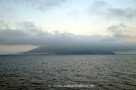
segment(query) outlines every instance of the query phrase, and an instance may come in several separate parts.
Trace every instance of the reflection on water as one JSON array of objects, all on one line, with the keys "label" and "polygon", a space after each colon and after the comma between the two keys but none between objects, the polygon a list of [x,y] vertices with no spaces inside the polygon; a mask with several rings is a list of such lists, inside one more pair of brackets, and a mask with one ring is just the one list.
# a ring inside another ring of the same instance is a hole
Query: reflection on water
[{"label": "reflection on water", "polygon": [[[136,56],[134,55],[57,55],[39,55],[31,56],[33,55],[25,56],[8,55],[6,56],[0,56],[0,90],[136,90]],[[74,87],[77,85],[88,85],[88,87]],[[64,85],[76,85],[74,86],[68,87],[64,87]]]}]

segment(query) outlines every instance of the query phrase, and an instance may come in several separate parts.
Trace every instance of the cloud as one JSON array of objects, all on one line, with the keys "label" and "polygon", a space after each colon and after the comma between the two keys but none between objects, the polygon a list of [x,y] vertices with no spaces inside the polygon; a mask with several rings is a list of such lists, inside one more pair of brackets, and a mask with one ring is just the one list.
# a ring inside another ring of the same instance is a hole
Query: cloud
[{"label": "cloud", "polygon": [[59,6],[67,0],[28,0],[28,2],[27,3],[31,5],[33,7],[39,10],[45,10],[49,9],[53,7]]},{"label": "cloud", "polygon": [[129,40],[135,40],[136,39],[135,30],[135,29],[130,28],[132,27],[126,26],[127,25],[120,23],[122,24],[117,25],[113,25],[107,28],[107,32],[108,31],[112,33],[114,37],[121,38]]},{"label": "cloud", "polygon": [[96,7],[106,7],[108,4],[106,2],[102,1],[95,1],[94,3],[93,1],[93,6]]},{"label": "cloud", "polygon": [[8,11],[12,10],[12,12],[18,8],[16,7],[21,7],[30,9],[33,8],[37,10],[45,11],[50,9],[54,7],[60,6],[61,5],[65,2],[67,1],[65,0],[0,0],[0,3],[6,6],[5,8],[4,6],[4,10],[8,10]]},{"label": "cloud", "polygon": [[102,14],[106,11],[105,10],[108,6],[108,4],[106,2],[102,1],[94,1],[94,2],[90,4],[89,8],[89,12],[92,12],[90,13],[95,15],[96,14],[100,15],[98,14]]},{"label": "cloud", "polygon": [[51,8],[54,7],[58,6],[65,2],[67,0],[22,0],[24,1],[20,0],[22,1],[18,0],[16,1],[20,2],[24,2],[24,3],[33,7],[39,10],[46,10]]},{"label": "cloud", "polygon": [[8,24],[7,24],[2,20],[0,20],[0,29],[4,29],[9,27]]},{"label": "cloud", "polygon": [[130,8],[121,9],[119,8],[110,8],[106,11],[108,12],[108,17],[122,18],[131,19],[136,18],[136,9]]},{"label": "cloud", "polygon": [[[92,48],[93,49],[99,49],[103,50],[118,51],[136,50],[136,43],[131,41],[129,41],[124,38],[116,37],[113,33],[113,36],[108,36],[94,35],[90,36],[80,35],[76,35],[69,33],[60,33],[57,31],[53,33],[49,33],[44,31],[36,26],[35,26],[33,22],[23,22],[25,23],[20,23],[18,28],[17,29],[13,29],[9,28],[3,29],[0,30],[0,44],[3,45],[33,45],[37,46],[52,47],[62,47],[75,49],[77,48],[88,49]],[[117,31],[115,30],[119,28],[126,28],[122,23],[122,25],[116,26],[112,26],[108,28],[108,30],[116,34],[117,33],[121,33],[122,35],[122,31]]]},{"label": "cloud", "polygon": [[132,19],[136,18],[136,9],[134,6],[133,9],[130,5],[130,7],[122,8],[113,7],[112,5],[106,2],[102,1],[93,1],[95,2],[91,4],[89,10],[89,12],[92,12],[90,13],[98,16],[99,17],[109,18],[107,19],[111,18],[116,19],[128,19],[132,20]]},{"label": "cloud", "polygon": [[108,28],[107,30],[111,32],[112,32],[115,37],[124,38],[128,38],[128,35],[123,33],[127,32],[126,31],[127,27],[123,24],[118,24],[120,25],[113,25],[109,27]]}]

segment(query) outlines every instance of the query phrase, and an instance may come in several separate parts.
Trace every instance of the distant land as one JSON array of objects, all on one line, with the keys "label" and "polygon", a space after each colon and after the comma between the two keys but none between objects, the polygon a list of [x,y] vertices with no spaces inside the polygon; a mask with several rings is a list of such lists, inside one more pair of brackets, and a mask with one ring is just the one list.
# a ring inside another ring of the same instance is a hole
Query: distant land
[{"label": "distant land", "polygon": [[76,48],[72,48],[58,47],[60,48],[56,47],[58,48],[54,47],[39,47],[35,49],[33,49],[19,54],[27,54],[25,55],[30,54],[40,54],[55,55],[111,55],[116,54],[114,52],[110,51],[95,49],[89,49],[81,48],[83,49],[79,48],[81,49],[78,48],[74,49]]}]

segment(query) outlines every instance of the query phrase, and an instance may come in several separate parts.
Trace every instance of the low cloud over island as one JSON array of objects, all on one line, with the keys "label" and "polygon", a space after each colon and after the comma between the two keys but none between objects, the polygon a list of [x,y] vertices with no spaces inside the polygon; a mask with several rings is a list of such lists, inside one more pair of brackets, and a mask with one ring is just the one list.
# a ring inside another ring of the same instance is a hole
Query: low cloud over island
[{"label": "low cloud over island", "polygon": [[[0,30],[0,44],[3,45],[32,45],[40,47],[44,47],[51,48],[53,47],[58,48],[62,47],[66,48],[70,48],[77,49],[75,48],[82,49],[97,49],[111,51],[115,52],[122,51],[131,51],[136,50],[136,43],[133,39],[136,37],[134,36],[132,37],[128,35],[131,33],[127,33],[127,29],[124,28],[128,28],[123,24],[111,26],[107,28],[107,32],[112,32],[112,35],[77,35],[69,33],[61,33],[57,31],[56,31],[53,33],[46,32],[43,30],[39,28],[32,22],[24,22],[19,24],[18,23],[18,28],[14,29],[13,29],[6,27]],[[124,31],[121,29],[126,30],[126,31],[124,35]]]}]

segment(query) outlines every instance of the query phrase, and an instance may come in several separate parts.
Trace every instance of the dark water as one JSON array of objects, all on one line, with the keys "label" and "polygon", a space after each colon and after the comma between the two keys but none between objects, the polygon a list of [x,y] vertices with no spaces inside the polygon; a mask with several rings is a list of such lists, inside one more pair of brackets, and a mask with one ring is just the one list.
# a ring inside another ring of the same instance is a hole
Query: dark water
[{"label": "dark water", "polygon": [[[8,55],[6,56],[0,56],[0,90],[136,90],[136,56],[134,55],[57,55],[46,55],[24,56]],[[82,86],[84,85],[85,87]]]}]

